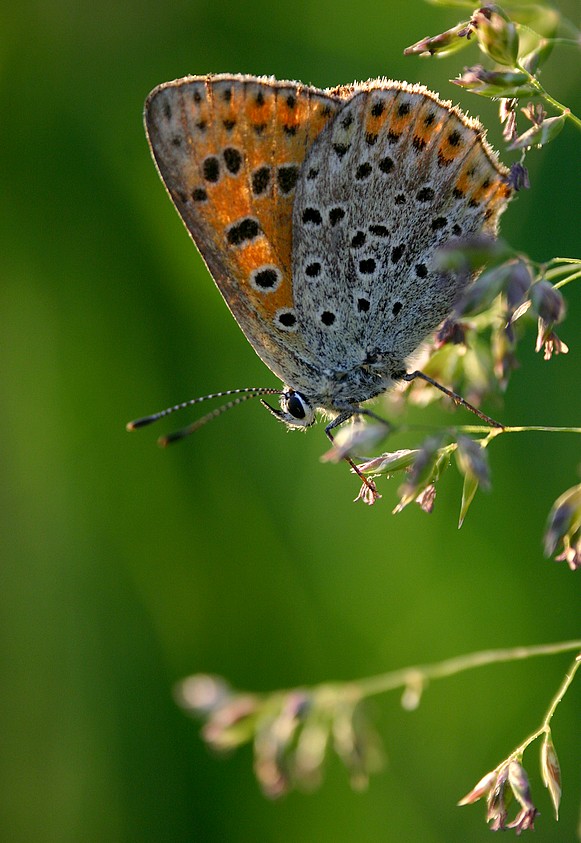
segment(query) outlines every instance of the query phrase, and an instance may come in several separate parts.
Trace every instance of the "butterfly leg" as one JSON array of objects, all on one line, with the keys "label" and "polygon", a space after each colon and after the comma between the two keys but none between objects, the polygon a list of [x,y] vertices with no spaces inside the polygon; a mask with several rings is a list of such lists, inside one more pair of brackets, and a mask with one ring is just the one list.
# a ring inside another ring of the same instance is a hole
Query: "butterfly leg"
[{"label": "butterfly leg", "polygon": [[[376,485],[371,479],[364,476],[349,456],[342,458],[347,462],[356,475],[360,478],[362,482],[367,488],[372,495],[373,501],[377,500],[381,497],[377,491]],[[353,411],[343,411],[325,427],[325,433],[330,442],[334,444],[334,437],[331,431],[342,424],[349,419],[356,415]],[[370,410],[364,409],[359,409],[357,414],[368,415],[381,421],[385,424],[387,424]]]},{"label": "butterfly leg", "polygon": [[452,399],[457,406],[463,406],[467,408],[479,418],[487,424],[493,427],[500,428],[504,428],[503,424],[493,419],[481,411],[458,394],[444,386],[421,371],[417,370],[411,373],[407,373],[402,376],[403,381],[410,382],[417,378],[422,379],[439,390]]}]

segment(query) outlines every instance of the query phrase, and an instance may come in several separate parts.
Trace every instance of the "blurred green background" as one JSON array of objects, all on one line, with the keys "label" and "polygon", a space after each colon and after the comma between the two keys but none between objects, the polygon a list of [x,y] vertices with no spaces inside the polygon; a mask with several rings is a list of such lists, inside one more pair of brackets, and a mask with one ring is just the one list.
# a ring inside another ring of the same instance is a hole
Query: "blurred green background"
[{"label": "blurred green background", "polygon": [[[253,401],[166,452],[155,447],[155,429],[127,435],[126,420],[198,394],[247,385],[277,385],[232,320],[162,188],[148,152],[142,125],[142,103],[152,86],[182,75],[224,71],[272,74],[324,86],[380,75],[423,82],[482,117],[496,146],[500,140],[494,105],[465,94],[447,83],[465,65],[481,61],[475,49],[442,62],[402,58],[404,46],[456,23],[464,14],[409,0],[370,0],[363,6],[336,0],[267,3],[137,0],[94,2],[34,2],[4,8],[0,39],[2,187],[1,280],[2,502],[0,834],[5,841],[425,841],[489,840],[481,805],[459,810],[453,803],[537,725],[568,664],[568,656],[481,670],[432,685],[416,713],[404,713],[395,694],[376,699],[372,708],[390,760],[365,793],[352,793],[339,763],[331,762],[321,791],[272,803],[262,798],[252,775],[249,749],[224,760],[213,757],[198,738],[198,727],[173,704],[172,685],[191,672],[221,673],[239,688],[262,690],[361,676],[483,648],[559,640],[579,636],[579,577],[542,557],[541,534],[552,500],[579,479],[580,449],[574,436],[537,434],[501,438],[491,449],[493,493],[479,494],[460,533],[456,527],[462,483],[454,470],[445,476],[431,517],[412,507],[394,518],[397,482],[382,484],[383,501],[373,509],[351,503],[358,486],[345,467],[319,463],[326,444],[321,425],[304,436],[287,434]],[[529,156],[532,190],[520,195],[504,218],[504,236],[536,259],[579,254],[579,135],[569,125],[554,144]],[[534,330],[526,340],[503,408],[487,408],[510,424],[579,424],[581,408],[579,330],[581,291],[568,287],[569,318],[561,333],[572,352],[545,364],[533,351]],[[559,827],[538,779],[537,747],[525,757],[541,812],[535,841],[571,840],[579,816],[579,687],[572,688],[554,723],[555,739],[563,770],[564,796]],[[544,82],[560,100],[581,111],[579,55],[564,47],[547,65]],[[450,420],[438,407],[413,416],[436,425]],[[560,7],[578,18],[577,1]]]}]

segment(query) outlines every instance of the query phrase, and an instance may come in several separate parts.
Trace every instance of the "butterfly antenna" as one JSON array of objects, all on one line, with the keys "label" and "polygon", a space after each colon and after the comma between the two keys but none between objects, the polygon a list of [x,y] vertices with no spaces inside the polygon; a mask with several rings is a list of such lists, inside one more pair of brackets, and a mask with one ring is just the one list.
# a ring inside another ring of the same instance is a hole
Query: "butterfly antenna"
[{"label": "butterfly antenna", "polygon": [[175,412],[192,406],[207,400],[234,395],[238,397],[215,409],[190,425],[171,434],[160,438],[157,442],[163,447],[192,433],[213,419],[230,409],[254,397],[266,395],[280,394],[280,390],[264,387],[262,388],[246,388],[230,390],[210,394],[192,399],[170,407],[158,412],[130,422],[125,426],[128,431],[133,431],[151,424]]}]

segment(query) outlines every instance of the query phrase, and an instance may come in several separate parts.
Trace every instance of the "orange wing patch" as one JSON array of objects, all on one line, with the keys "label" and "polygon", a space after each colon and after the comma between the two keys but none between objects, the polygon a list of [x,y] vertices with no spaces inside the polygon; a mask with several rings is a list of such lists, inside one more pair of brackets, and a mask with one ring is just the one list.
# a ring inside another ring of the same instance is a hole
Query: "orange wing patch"
[{"label": "orange wing patch", "polygon": [[[223,296],[251,343],[271,368],[278,371],[277,361],[285,355],[275,334],[286,327],[285,321],[277,321],[277,315],[293,308],[291,255],[294,188],[307,152],[316,136],[340,106],[340,96],[327,94],[305,86],[241,76],[188,77],[159,87],[151,94],[146,105],[146,125],[152,151],[163,181]],[[303,340],[297,334],[291,339],[287,336],[285,343],[293,342],[298,350]]]}]

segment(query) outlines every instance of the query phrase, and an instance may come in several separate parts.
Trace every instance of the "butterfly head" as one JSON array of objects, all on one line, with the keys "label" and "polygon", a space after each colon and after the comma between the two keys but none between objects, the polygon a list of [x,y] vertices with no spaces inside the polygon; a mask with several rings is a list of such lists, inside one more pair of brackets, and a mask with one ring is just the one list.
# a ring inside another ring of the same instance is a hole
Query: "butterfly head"
[{"label": "butterfly head", "polygon": [[289,428],[306,428],[312,425],[315,420],[315,411],[313,407],[305,397],[305,396],[289,387],[285,387],[280,396],[280,409],[275,408],[262,399],[261,402],[275,417],[286,424]]}]

